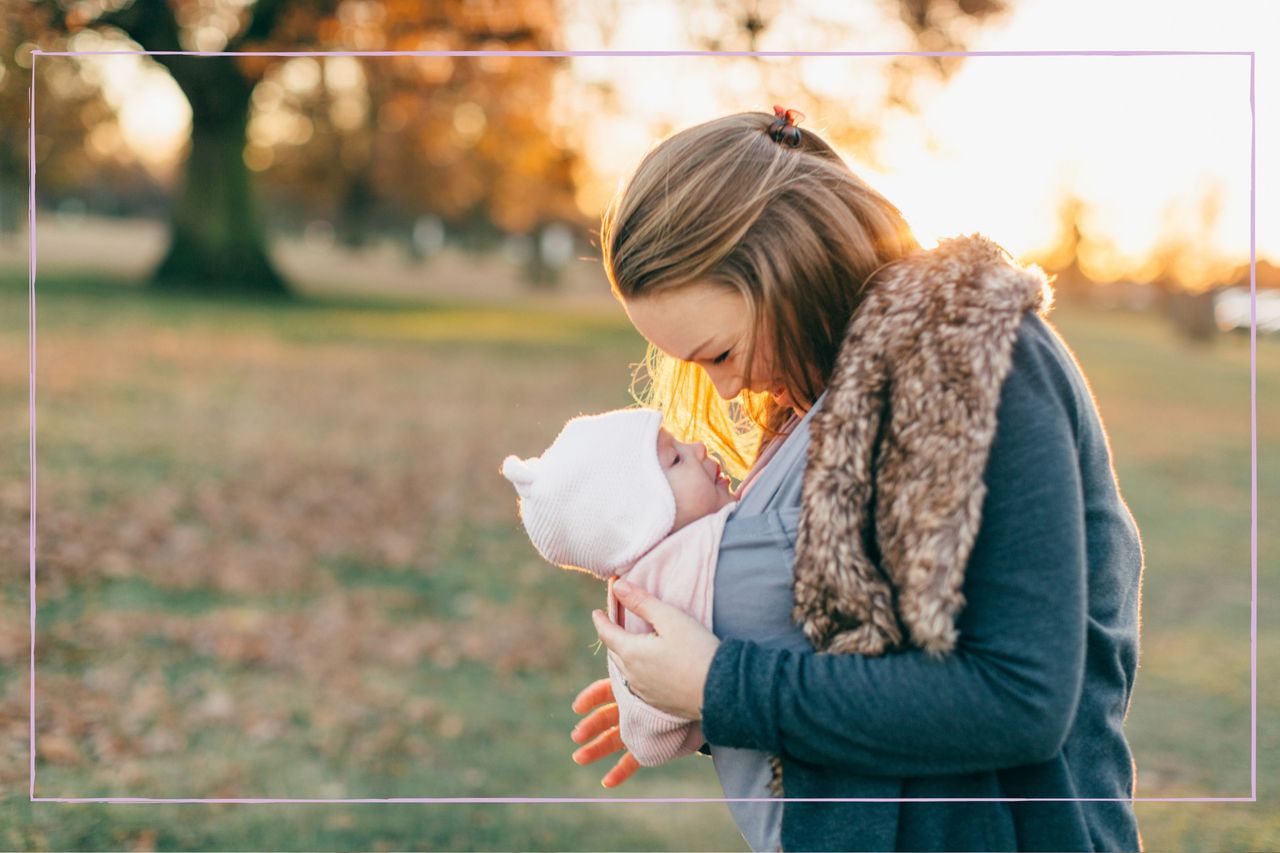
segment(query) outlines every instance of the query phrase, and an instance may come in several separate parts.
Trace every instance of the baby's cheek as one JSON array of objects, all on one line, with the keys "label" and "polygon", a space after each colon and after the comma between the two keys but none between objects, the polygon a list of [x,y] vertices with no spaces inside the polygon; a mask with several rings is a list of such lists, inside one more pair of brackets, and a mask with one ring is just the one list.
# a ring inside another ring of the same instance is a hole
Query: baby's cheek
[{"label": "baby's cheek", "polygon": [[676,515],[675,526],[673,530],[681,528],[696,516],[697,508],[693,505],[697,501],[691,501],[687,489],[673,482],[673,495],[675,499]]},{"label": "baby's cheek", "polygon": [[716,511],[721,506],[719,493],[714,483],[707,483],[702,485],[699,489],[697,512],[698,517],[708,515]]}]

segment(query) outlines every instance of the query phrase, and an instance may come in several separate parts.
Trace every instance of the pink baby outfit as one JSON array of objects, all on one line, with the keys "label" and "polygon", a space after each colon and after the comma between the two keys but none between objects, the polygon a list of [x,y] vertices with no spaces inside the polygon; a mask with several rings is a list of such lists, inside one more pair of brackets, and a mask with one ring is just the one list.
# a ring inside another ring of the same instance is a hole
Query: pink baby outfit
[{"label": "pink baby outfit", "polygon": [[[714,513],[695,520],[663,539],[628,569],[618,571],[618,575],[666,603],[681,609],[711,630],[714,578],[721,536],[728,516],[737,504],[731,503]],[[607,665],[618,710],[620,733],[624,744],[642,766],[654,766],[697,751],[704,741],[699,723],[671,715],[652,706],[635,696],[625,684],[610,654]],[[607,612],[616,623],[618,610],[623,614],[623,627],[634,634],[653,633],[653,627],[635,614],[623,609],[615,596],[610,578]]]},{"label": "pink baby outfit", "polygon": [[[635,408],[573,418],[542,456],[523,460],[513,455],[504,460],[501,471],[520,495],[520,516],[532,543],[544,558],[559,566],[584,571],[605,581],[620,575],[669,604],[680,608],[711,630],[712,626],[712,596],[720,539],[735,502],[671,532],[676,520],[675,498],[659,460],[656,447],[663,417],[656,410]],[[641,765],[652,766],[698,750],[703,741],[699,723],[669,715],[640,700],[625,685],[610,654],[607,664],[619,713],[621,739]],[[651,633],[653,628],[634,614],[622,617],[623,627],[632,633]],[[617,601],[609,584],[607,610],[616,623]]]},{"label": "pink baby outfit", "polygon": [[[617,574],[669,604],[679,607],[709,629],[713,629],[713,589],[720,542],[728,517],[738,505],[735,501],[715,513],[696,520],[662,540],[627,571],[619,570]],[[674,716],[645,703],[627,689],[610,655],[608,668],[615,700],[619,710],[619,729],[624,744],[642,766],[652,766],[698,751],[704,740],[699,723]],[[610,578],[606,612],[616,624],[621,611],[624,628],[634,633],[651,633],[653,628],[637,615],[622,608],[613,592],[613,582]],[[783,442],[776,439],[768,444],[737,491],[739,499],[744,496]],[[787,433],[799,419],[792,417],[782,430]]]}]

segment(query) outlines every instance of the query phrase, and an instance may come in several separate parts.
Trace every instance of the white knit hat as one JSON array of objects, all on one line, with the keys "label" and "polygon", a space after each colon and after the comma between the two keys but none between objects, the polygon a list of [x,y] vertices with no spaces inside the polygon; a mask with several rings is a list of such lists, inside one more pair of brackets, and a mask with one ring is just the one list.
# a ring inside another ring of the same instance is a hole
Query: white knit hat
[{"label": "white knit hat", "polygon": [[541,457],[522,460],[508,455],[502,466],[502,474],[514,485],[520,497],[520,512],[527,533],[540,554],[555,565],[583,568],[604,578],[635,561],[668,534],[674,526],[676,513],[675,499],[657,456],[657,439],[663,417],[655,410],[634,408],[571,419]]}]

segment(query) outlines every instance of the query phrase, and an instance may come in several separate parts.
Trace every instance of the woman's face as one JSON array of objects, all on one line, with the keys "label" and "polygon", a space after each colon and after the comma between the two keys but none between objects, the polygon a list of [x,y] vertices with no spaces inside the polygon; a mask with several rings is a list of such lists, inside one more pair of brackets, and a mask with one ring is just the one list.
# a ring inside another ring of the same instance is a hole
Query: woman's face
[{"label": "woman's face", "polygon": [[[668,356],[702,366],[722,399],[734,399],[746,386],[746,349],[750,332],[750,312],[745,298],[734,290],[710,285],[698,284],[624,301],[624,309],[635,328],[654,346]],[[757,348],[755,363],[749,372],[753,380],[749,390],[756,392],[768,391],[779,405],[790,407],[794,405],[781,380],[773,378],[772,361],[766,339],[761,335]]]}]

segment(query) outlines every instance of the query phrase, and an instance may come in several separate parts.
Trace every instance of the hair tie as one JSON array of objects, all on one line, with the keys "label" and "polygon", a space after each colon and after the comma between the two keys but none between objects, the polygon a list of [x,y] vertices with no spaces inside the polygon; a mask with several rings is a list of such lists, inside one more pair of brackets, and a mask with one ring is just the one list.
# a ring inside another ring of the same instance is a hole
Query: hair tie
[{"label": "hair tie", "polygon": [[781,106],[774,104],[773,109],[776,117],[769,129],[770,136],[776,142],[784,142],[791,147],[799,147],[801,143],[801,135],[797,124],[806,117],[796,109],[785,109]]}]

